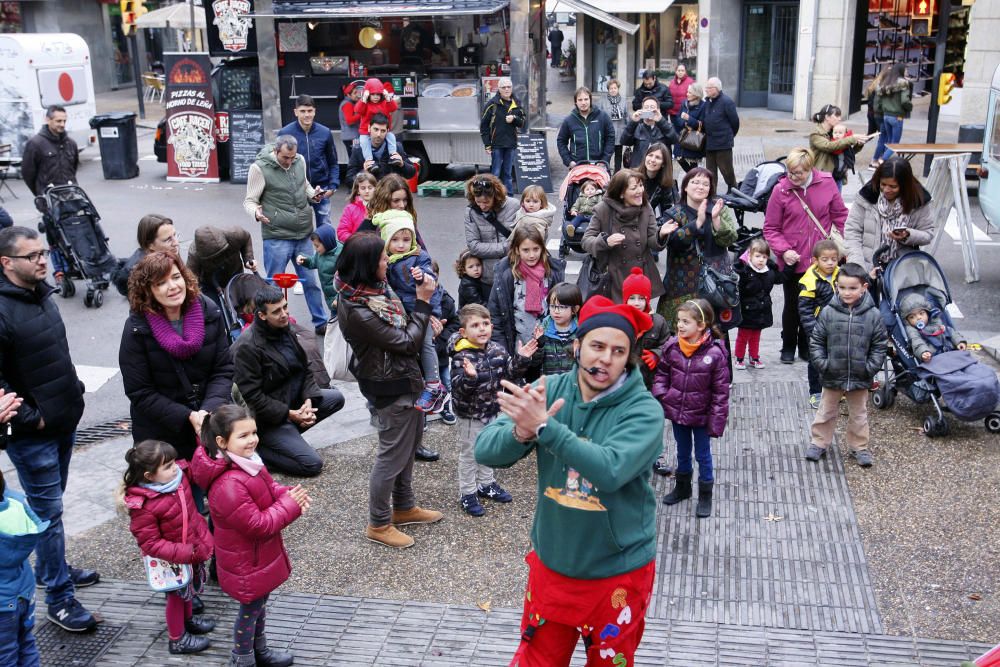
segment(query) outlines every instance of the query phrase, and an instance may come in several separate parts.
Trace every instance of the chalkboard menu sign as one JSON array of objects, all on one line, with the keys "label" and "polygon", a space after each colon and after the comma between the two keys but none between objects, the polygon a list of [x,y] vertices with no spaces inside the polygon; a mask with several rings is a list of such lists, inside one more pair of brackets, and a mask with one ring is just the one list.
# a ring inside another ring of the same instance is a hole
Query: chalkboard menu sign
[{"label": "chalkboard menu sign", "polygon": [[229,112],[230,118],[230,179],[232,183],[246,183],[249,169],[264,143],[264,134],[263,116],[261,111],[235,110]]},{"label": "chalkboard menu sign", "polygon": [[546,193],[553,191],[550,175],[550,171],[547,142],[545,133],[518,133],[518,148],[514,164],[515,171],[516,189],[519,194],[529,185],[540,185]]}]

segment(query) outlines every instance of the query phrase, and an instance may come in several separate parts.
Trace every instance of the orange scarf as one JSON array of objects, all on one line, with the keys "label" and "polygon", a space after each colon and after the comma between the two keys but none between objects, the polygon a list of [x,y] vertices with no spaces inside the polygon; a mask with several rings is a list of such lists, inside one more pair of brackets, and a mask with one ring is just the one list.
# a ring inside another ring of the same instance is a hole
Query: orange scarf
[{"label": "orange scarf", "polygon": [[678,337],[678,343],[683,354],[689,358],[694,354],[709,337],[709,332],[706,331],[696,342],[689,342],[682,337]]}]

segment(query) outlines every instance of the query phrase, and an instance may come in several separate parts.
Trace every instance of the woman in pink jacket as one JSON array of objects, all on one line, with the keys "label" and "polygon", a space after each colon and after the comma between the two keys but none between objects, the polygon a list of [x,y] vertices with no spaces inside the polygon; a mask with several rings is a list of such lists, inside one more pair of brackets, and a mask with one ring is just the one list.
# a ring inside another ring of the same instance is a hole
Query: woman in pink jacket
[{"label": "woman in pink jacket", "polygon": [[814,169],[813,155],[806,149],[799,148],[791,151],[786,159],[786,173],[773,188],[767,207],[763,232],[766,240],[775,254],[779,269],[784,270],[788,275],[783,287],[782,339],[781,362],[790,364],[794,362],[796,346],[802,359],[808,362],[808,335],[800,326],[798,311],[799,280],[810,266],[813,246],[819,241],[828,237],[834,226],[842,236],[848,212],[835,182],[830,174]]},{"label": "woman in pink jacket", "polygon": [[289,577],[292,567],[280,533],[308,508],[312,500],[301,486],[290,488],[279,485],[273,480],[256,451],[258,442],[256,422],[244,407],[233,405],[219,407],[203,424],[201,445],[196,450],[191,467],[196,484],[207,490],[214,527],[215,551],[219,585],[225,593],[240,603],[234,629],[234,649],[229,667],[286,667],[293,663],[293,654],[268,647],[265,631],[265,606],[269,595]]}]

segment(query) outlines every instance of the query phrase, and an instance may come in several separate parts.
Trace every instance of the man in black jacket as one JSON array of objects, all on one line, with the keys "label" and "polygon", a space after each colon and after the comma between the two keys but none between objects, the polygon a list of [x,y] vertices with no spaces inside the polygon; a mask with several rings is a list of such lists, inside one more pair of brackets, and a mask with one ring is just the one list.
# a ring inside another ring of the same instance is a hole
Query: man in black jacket
[{"label": "man in black jacket", "polygon": [[518,128],[524,127],[525,121],[524,110],[512,94],[513,87],[511,78],[503,77],[498,83],[498,92],[487,104],[481,119],[480,134],[486,150],[491,157],[491,173],[499,178],[509,194],[513,192],[512,176],[513,162],[516,153]]},{"label": "man in black jacket", "polygon": [[642,84],[636,89],[632,104],[633,111],[637,111],[641,110],[643,100],[649,97],[654,97],[657,101],[662,117],[667,118],[673,105],[672,97],[668,87],[662,83],[658,81],[655,71],[651,69],[645,69],[640,72],[642,80]]},{"label": "man in black jacket", "polygon": [[416,167],[408,158],[401,144],[397,142],[397,152],[390,154],[385,140],[389,124],[388,118],[382,114],[375,114],[369,124],[369,134],[372,146],[373,160],[366,160],[359,145],[352,150],[348,166],[347,179],[347,184],[353,184],[355,176],[364,169],[379,179],[390,173],[396,173],[407,179],[412,178],[416,173]]},{"label": "man in black jacket", "polygon": [[99,621],[75,599],[75,588],[96,584],[100,578],[96,572],[72,568],[66,563],[62,495],[66,486],[76,427],[84,411],[83,388],[71,359],[64,325],[55,302],[50,298],[55,290],[45,282],[47,271],[47,253],[37,232],[24,227],[14,226],[0,231],[0,387],[24,399],[11,423],[12,429],[7,450],[29,503],[41,519],[49,523],[36,547],[36,579],[45,586],[49,620],[67,630],[77,632],[92,630]]},{"label": "man in black jacket", "polygon": [[281,471],[291,475],[309,477],[318,475],[322,468],[322,459],[300,434],[344,407],[344,397],[338,390],[319,387],[308,354],[290,328],[287,301],[279,288],[268,286],[260,290],[255,297],[255,321],[233,345],[234,381],[243,400],[255,416],[260,441],[258,451],[269,469]]},{"label": "man in black jacket", "polygon": [[740,124],[735,103],[729,96],[723,93],[721,80],[716,77],[710,77],[704,87],[706,98],[702,115],[703,128],[706,136],[705,146],[706,156],[706,167],[717,179],[719,170],[730,189],[736,187],[736,180],[733,163],[733,150],[735,137],[739,130]]},{"label": "man in black jacket", "polygon": [[551,60],[551,68],[560,68],[562,57],[562,46],[564,39],[564,34],[557,24],[553,23],[552,29],[548,34],[548,40],[550,44]]}]

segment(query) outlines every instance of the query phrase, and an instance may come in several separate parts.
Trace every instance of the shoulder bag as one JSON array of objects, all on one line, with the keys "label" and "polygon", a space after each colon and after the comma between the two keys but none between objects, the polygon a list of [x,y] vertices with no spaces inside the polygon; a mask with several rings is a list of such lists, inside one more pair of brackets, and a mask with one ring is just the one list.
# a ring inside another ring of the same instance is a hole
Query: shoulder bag
[{"label": "shoulder bag", "polygon": [[696,239],[695,244],[701,266],[698,279],[697,288],[698,295],[706,300],[717,310],[738,309],[740,303],[739,292],[739,277],[731,267],[726,271],[713,267],[706,259],[701,249],[700,241]]},{"label": "shoulder bag", "polygon": [[354,363],[354,351],[344,336],[339,324],[331,323],[328,327],[324,342],[323,360],[327,371],[333,381],[358,382],[351,370]]},{"label": "shoulder bag", "polygon": [[[162,559],[143,554],[143,562],[148,584],[154,592],[163,593],[180,590],[192,583],[193,567],[189,564],[179,564],[171,563]],[[182,520],[182,544],[186,544],[188,524],[188,516],[187,503],[181,498]]]},{"label": "shoulder bag", "polygon": [[697,130],[685,127],[682,132],[679,139],[679,144],[683,149],[699,153],[704,151],[704,147],[706,138],[701,121],[699,121]]},{"label": "shoulder bag", "polygon": [[807,215],[820,231],[824,238],[834,241],[837,245],[839,253],[842,258],[846,257],[846,250],[845,241],[843,235],[837,230],[836,226],[832,224],[829,232],[826,231],[813,213],[808,205],[798,193],[793,190],[792,192],[799,201]]},{"label": "shoulder bag", "polygon": [[[577,283],[584,301],[595,295],[609,296],[610,290],[610,280],[606,264],[602,269],[597,259],[587,252],[582,261]],[[602,234],[608,230],[601,229]],[[593,216],[590,224],[594,224]]]}]

